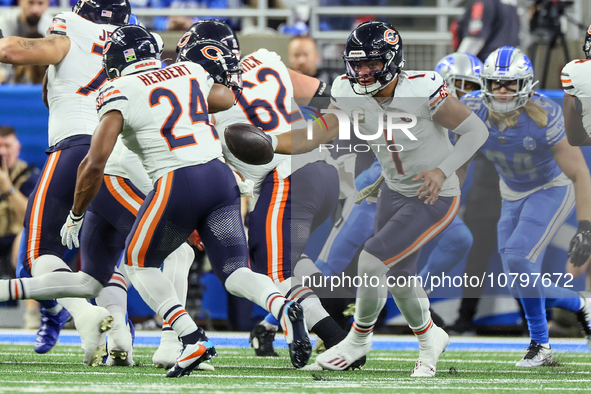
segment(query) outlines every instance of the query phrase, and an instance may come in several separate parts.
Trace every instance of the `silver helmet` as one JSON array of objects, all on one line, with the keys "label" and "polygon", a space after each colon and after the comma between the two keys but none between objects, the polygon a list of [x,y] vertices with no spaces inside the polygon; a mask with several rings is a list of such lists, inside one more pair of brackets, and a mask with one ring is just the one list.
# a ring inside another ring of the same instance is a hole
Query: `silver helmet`
[{"label": "silver helmet", "polygon": [[[450,93],[457,98],[460,91],[462,95],[470,92],[466,88],[466,82],[470,82],[476,84],[477,90],[481,90],[481,83],[480,74],[482,70],[483,64],[478,58],[470,54],[460,53],[452,53],[439,61],[434,70],[440,74],[447,84]],[[461,82],[460,87],[456,86],[457,81]]]},{"label": "silver helmet", "polygon": [[[512,111],[525,105],[531,96],[534,85],[535,87],[533,69],[532,64],[529,58],[520,50],[514,47],[505,46],[497,49],[488,56],[484,63],[483,71],[481,73],[482,86],[484,94],[484,103],[486,107],[495,112],[504,113]],[[507,90],[509,94],[499,94],[500,86],[493,90],[493,83],[501,84]],[[515,86],[508,86],[512,82]]]}]

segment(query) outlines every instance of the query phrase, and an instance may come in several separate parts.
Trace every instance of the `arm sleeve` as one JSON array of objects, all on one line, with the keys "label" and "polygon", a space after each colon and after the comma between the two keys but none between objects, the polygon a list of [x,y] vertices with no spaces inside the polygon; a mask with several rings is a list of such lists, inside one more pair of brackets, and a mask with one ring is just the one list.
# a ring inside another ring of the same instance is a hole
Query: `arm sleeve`
[{"label": "arm sleeve", "polygon": [[471,158],[486,141],[489,134],[486,126],[475,113],[472,113],[452,132],[461,136],[456,143],[448,157],[438,166],[444,173],[447,178]]}]

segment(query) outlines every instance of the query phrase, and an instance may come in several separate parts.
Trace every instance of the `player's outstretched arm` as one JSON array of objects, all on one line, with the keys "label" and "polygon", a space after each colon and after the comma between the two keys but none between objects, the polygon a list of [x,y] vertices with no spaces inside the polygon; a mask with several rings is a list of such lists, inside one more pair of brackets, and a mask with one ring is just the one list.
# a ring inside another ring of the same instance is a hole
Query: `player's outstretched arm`
[{"label": "player's outstretched arm", "polygon": [[583,265],[588,260],[591,255],[591,176],[585,160],[580,148],[571,146],[566,139],[562,139],[559,143],[550,148],[550,149],[557,164],[564,173],[573,183],[575,195],[577,218],[579,225],[578,230],[570,244],[569,251],[570,261],[577,267]]},{"label": "player's outstretched arm", "polygon": [[311,136],[308,136],[308,127],[293,130],[276,136],[277,140],[277,145],[275,149],[275,153],[286,154],[299,154],[309,152],[317,148],[321,145],[331,141],[339,134],[339,120],[337,116],[329,113],[323,116],[326,123],[327,129],[317,123],[313,123]]},{"label": "player's outstretched arm", "polygon": [[0,62],[15,65],[54,65],[59,63],[67,54],[70,48],[70,40],[66,35],[52,34],[46,38],[31,39],[13,36],[0,39]]},{"label": "player's outstretched arm", "polygon": [[103,180],[103,171],[108,158],[112,151],[118,137],[123,127],[123,116],[118,110],[112,110],[103,115],[92,137],[91,145],[88,153],[81,163],[78,169],[74,201],[72,212],[78,216],[82,215],[99,190]]},{"label": "player's outstretched arm", "polygon": [[581,111],[582,111],[580,99],[567,93],[564,94],[563,105],[565,129],[569,144],[573,146],[587,146],[591,145],[591,139],[583,124]]}]

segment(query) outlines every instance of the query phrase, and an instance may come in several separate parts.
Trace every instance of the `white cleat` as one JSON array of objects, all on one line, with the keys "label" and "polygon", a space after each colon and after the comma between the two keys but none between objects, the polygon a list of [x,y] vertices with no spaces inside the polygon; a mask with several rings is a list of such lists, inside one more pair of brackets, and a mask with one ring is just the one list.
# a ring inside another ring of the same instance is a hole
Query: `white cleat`
[{"label": "white cleat", "polygon": [[105,364],[109,366],[133,366],[134,364],[133,358],[132,335],[125,319],[117,319],[113,322],[113,326],[109,333],[107,339],[107,345],[108,355]]},{"label": "white cleat", "polygon": [[[163,331],[160,344],[152,358],[153,364],[157,368],[169,369],[173,367],[183,350],[183,345],[174,331]],[[196,370],[211,371],[215,370],[214,366],[207,362],[203,362],[197,366]]]},{"label": "white cleat", "polygon": [[84,359],[84,365],[91,366],[97,366],[101,364],[104,356],[106,355],[105,340],[107,332],[112,328],[113,317],[110,314],[107,309],[89,304],[88,313],[76,320],[75,321],[76,328],[80,336],[82,343],[82,348],[85,352]]},{"label": "white cleat", "polygon": [[173,367],[180,355],[183,349],[183,345],[174,331],[163,331],[161,337],[161,341],[159,346],[152,358],[153,364],[158,368],[169,369]]},{"label": "white cleat", "polygon": [[530,367],[551,366],[555,365],[555,360],[554,362],[552,351],[550,347],[547,348],[541,345],[531,341],[528,351],[524,357],[519,361],[516,364],[517,367]]},{"label": "white cleat", "polygon": [[301,370],[306,371],[321,371],[324,369],[316,362],[314,362],[303,367]]},{"label": "white cleat", "polygon": [[315,363],[324,369],[329,370],[348,370],[356,361],[365,356],[371,351],[373,332],[369,333],[364,344],[360,344],[352,341],[355,336],[354,329],[353,327],[348,335],[339,343],[317,356]]},{"label": "white cleat", "polygon": [[586,297],[590,294],[587,292],[579,292],[584,301],[583,307],[580,311],[576,313],[577,318],[582,329],[584,335],[587,340],[587,346],[591,349],[591,299]]},{"label": "white cleat", "polygon": [[423,340],[419,340],[419,357],[411,373],[411,377],[434,377],[436,373],[436,367],[439,357],[445,351],[446,346],[450,344],[449,335],[444,330],[433,323],[432,327],[424,334],[429,335]]}]

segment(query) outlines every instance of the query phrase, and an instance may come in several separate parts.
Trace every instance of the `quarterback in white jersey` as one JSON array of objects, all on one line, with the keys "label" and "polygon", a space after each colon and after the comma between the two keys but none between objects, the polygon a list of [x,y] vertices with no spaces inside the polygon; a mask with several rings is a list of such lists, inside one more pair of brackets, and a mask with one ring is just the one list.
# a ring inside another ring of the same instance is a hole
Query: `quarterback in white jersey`
[{"label": "quarterback in white jersey", "polygon": [[209,124],[208,113],[228,109],[235,101],[230,89],[231,75],[240,73],[238,61],[227,47],[214,41],[196,43],[182,50],[175,64],[162,69],[155,37],[142,27],[128,25],[115,30],[105,48],[103,62],[109,81],[101,90],[96,102],[100,120],[94,135],[89,152],[80,165],[73,206],[62,229],[62,243],[69,245],[76,243],[86,209],[101,187],[105,164],[119,136],[130,150],[137,154],[155,187],[145,198],[126,242],[123,262],[127,275],[147,304],[167,322],[180,338],[185,346],[176,363],[167,373],[168,378],[186,375],[216,354],[213,344],[184,309],[173,284],[158,267],[197,229],[209,254],[213,270],[231,294],[245,297],[272,312],[283,324],[294,365],[305,364],[309,358],[311,347],[303,319],[303,312],[299,304],[286,300],[268,277],[252,272],[249,267],[248,252],[240,214],[239,191],[232,171],[220,160],[221,148],[215,128]]},{"label": "quarterback in white jersey", "polygon": [[[88,150],[93,131],[97,124],[96,114],[92,112],[95,107],[96,91],[106,79],[102,66],[102,50],[105,42],[116,26],[127,24],[131,10],[127,0],[81,0],[73,8],[73,12],[60,13],[55,17],[46,37],[39,39],[28,39],[17,37],[0,38],[0,62],[15,64],[49,65],[46,96],[49,108],[49,155],[37,186],[29,198],[24,225],[26,253],[22,253],[24,270],[38,282],[34,287],[43,291],[27,291],[27,284],[23,282],[9,282],[11,297],[47,300],[60,296],[60,291],[68,287],[50,283],[43,287],[44,274],[56,271],[71,271],[61,258],[67,249],[56,237],[62,224],[56,212],[67,212],[72,203],[76,176],[76,169]],[[110,328],[112,318],[106,309],[94,306],[82,299],[60,299],[60,303],[72,314],[82,339],[85,355],[84,364],[97,363],[98,347],[104,343],[104,331]],[[58,318],[66,313],[60,305],[43,304],[53,321],[60,320],[59,324],[44,332],[58,332],[69,316]],[[98,280],[82,272],[88,282],[84,288],[91,292],[102,287]],[[49,339],[39,333],[42,341]],[[0,291],[0,299],[5,296]]]},{"label": "quarterback in white jersey", "polygon": [[565,92],[564,101],[564,116],[566,133],[569,143],[574,146],[586,146],[591,145],[591,40],[591,24],[587,32],[583,49],[587,59],[577,59],[570,62],[563,68],[561,75],[561,80],[563,88]]},{"label": "quarterback in white jersey", "polygon": [[[379,278],[378,285],[367,284],[358,288],[353,326],[347,337],[339,344],[318,356],[316,361],[322,368],[336,370],[346,369],[351,363],[371,350],[373,328],[386,301],[388,289],[420,343],[419,357],[411,374],[412,378],[434,376],[438,358],[449,342],[449,336],[433,323],[429,310],[429,301],[419,281],[411,279],[416,273],[418,255],[422,246],[439,233],[452,221],[459,207],[459,188],[455,171],[473,156],[489,136],[486,127],[468,107],[449,95],[445,83],[436,72],[403,72],[402,41],[397,31],[386,22],[372,21],[359,25],[349,36],[343,58],[347,69],[346,77],[337,79],[333,85],[331,109],[339,112],[325,116],[329,132],[323,137],[319,127],[314,126],[312,139],[307,142],[307,129],[292,130],[292,141],[287,141],[284,136],[277,137],[278,151],[309,148],[315,142],[324,142],[334,135],[338,126],[337,116],[343,119],[355,109],[354,102],[363,112],[363,122],[358,112],[353,122],[359,133],[368,137],[368,142],[381,164],[384,183],[377,182],[369,188],[379,189],[374,235],[366,243],[359,257],[358,275]],[[451,146],[445,129],[449,129],[461,136],[455,146]],[[388,277],[404,277],[406,286],[389,286]]]}]

